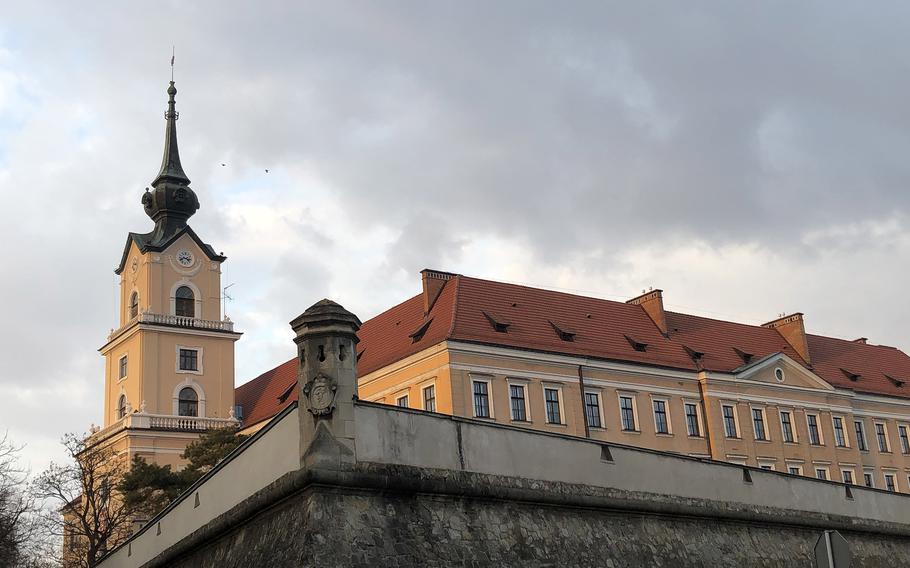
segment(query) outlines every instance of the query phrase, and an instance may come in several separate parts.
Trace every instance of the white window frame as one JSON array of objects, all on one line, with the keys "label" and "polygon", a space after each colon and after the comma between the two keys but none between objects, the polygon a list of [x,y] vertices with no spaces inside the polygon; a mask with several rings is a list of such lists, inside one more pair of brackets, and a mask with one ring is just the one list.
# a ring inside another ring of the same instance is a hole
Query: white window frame
[{"label": "white window frame", "polygon": [[887,472],[883,472],[884,488],[886,491],[890,491],[888,488],[888,479],[889,477],[893,480],[894,484],[894,493],[899,493],[900,491],[898,480],[897,473],[896,471],[891,471]]},{"label": "white window frame", "polygon": [[[822,466],[815,465],[813,468],[816,480],[822,480],[831,481],[830,472],[830,468],[826,466]],[[819,471],[825,471],[825,478],[823,479],[817,476]]]},{"label": "white window frame", "polygon": [[[683,417],[685,422],[687,437],[695,439],[704,439],[706,436],[702,413],[702,406],[700,401],[689,399],[683,399]],[[686,405],[694,405],[696,412],[696,423],[700,435],[694,436],[689,433],[688,424],[688,418],[686,410]]]},{"label": "white window frame", "polygon": [[[876,441],[876,447],[879,449],[880,453],[893,453],[892,448],[890,444],[890,436],[888,430],[887,422],[883,421],[873,421],[873,425],[874,433]],[[882,450],[879,442],[877,425],[881,424],[883,427],[886,449]]]},{"label": "white window frame", "polygon": [[901,429],[902,427],[907,435],[908,443],[910,443],[910,425],[903,423],[897,423],[898,440],[900,445],[901,452],[904,456],[910,454],[910,452],[905,452],[904,450],[903,441],[901,437]]},{"label": "white window frame", "polygon": [[[787,463],[786,465],[787,469],[787,473],[793,475],[798,475],[803,476],[803,466],[799,464]],[[797,473],[790,472],[790,469],[796,469]]]},{"label": "white window frame", "polygon": [[[799,444],[799,439],[798,430],[796,426],[795,418],[795,414],[792,408],[778,408],[778,413],[782,437],[782,443],[787,444]],[[788,413],[790,420],[790,429],[792,436],[792,441],[787,441],[784,429],[783,414]]]},{"label": "white window frame", "polygon": [[[204,351],[202,346],[194,346],[177,344],[175,347],[175,372],[179,374],[188,374],[203,375],[204,373],[203,357]],[[195,350],[197,353],[197,370],[188,370],[180,368],[180,350]]]},{"label": "white window frame", "polygon": [[[523,379],[507,378],[508,409],[510,420],[513,422],[518,422],[523,424],[532,422],[532,413],[529,394],[529,388],[530,382]],[[514,418],[512,410],[512,396],[511,391],[512,387],[517,387],[522,389],[524,402],[525,416],[524,420]]]},{"label": "white window frame", "polygon": [[[867,432],[865,428],[865,421],[861,418],[856,418],[855,416],[853,420],[854,424],[854,434],[856,431],[856,423],[859,423],[861,427],[861,432],[862,444],[859,443],[859,437],[858,435],[857,448],[862,452],[866,452],[870,451]],[[860,448],[862,445],[865,449]]]},{"label": "white window frame", "polygon": [[[652,395],[650,398],[651,402],[651,411],[655,434],[658,436],[672,436],[674,435],[671,417],[670,406],[670,398],[663,396],[656,396]],[[657,419],[657,411],[655,407],[655,402],[663,402],[664,406],[664,411],[666,418],[667,428],[667,432],[658,432]]]},{"label": "white window frame", "polygon": [[[556,383],[541,383],[544,408],[544,419],[546,424],[558,426],[566,426],[567,423],[564,405],[564,400],[562,384]],[[548,414],[546,392],[548,390],[553,390],[557,391],[557,400],[559,412],[559,422],[551,422]]]},{"label": "white window frame", "polygon": [[[401,408],[410,408],[410,404],[409,389],[404,391],[400,392],[395,396],[395,406]],[[407,399],[408,404],[404,406],[400,405],[400,400]]]},{"label": "white window frame", "polygon": [[[834,442],[836,448],[851,448],[850,438],[847,426],[846,425],[848,422],[844,416],[840,415],[832,415],[831,417],[832,431]],[[846,445],[840,446],[837,445],[837,430],[835,425],[835,421],[836,417],[840,419],[842,423],[842,429],[844,437],[844,444]]]},{"label": "white window frame", "polygon": [[[731,401],[722,401],[720,402],[722,424],[724,431],[725,439],[742,439],[742,429],[738,417],[737,403]],[[726,418],[723,411],[725,406],[731,407],[733,411],[733,418],[736,429],[736,436],[729,436],[729,433],[727,429]]]},{"label": "white window frame", "polygon": [[[638,412],[637,399],[637,394],[633,392],[623,391],[617,391],[617,400],[619,411],[617,415],[619,422],[619,428],[621,432],[634,433],[641,433],[641,424]],[[623,429],[623,415],[621,399],[623,398],[631,398],[633,419],[634,423],[633,425],[634,429],[632,430]]]},{"label": "white window frame", "polygon": [[[597,397],[600,426],[592,426],[588,423],[588,428],[596,430],[606,430],[606,427],[603,404],[604,400],[601,391],[587,388],[585,390],[585,395],[593,394]],[[586,425],[588,420],[587,409],[588,409],[587,400],[583,400],[585,412],[583,417]]]},{"label": "white window frame", "polygon": [[816,412],[806,412],[805,415],[807,427],[807,437],[810,445],[814,445],[812,443],[811,428],[809,422],[809,417],[814,416],[816,420],[816,427],[818,434],[818,439],[819,441],[818,446],[825,446],[825,440],[823,430],[821,426],[820,413]]},{"label": "white window frame", "polygon": [[[750,405],[750,421],[752,428],[755,441],[766,442],[770,442],[771,439],[766,409],[764,406]],[[754,410],[760,410],[764,432],[764,438],[758,438],[755,429],[755,423],[753,413]]]},{"label": "white window frame", "polygon": [[[841,473],[841,481],[846,484],[852,485],[856,485],[857,481],[855,473],[855,469],[851,467],[840,467]],[[849,483],[844,479],[844,472],[849,472],[853,481]]]},{"label": "white window frame", "polygon": [[775,460],[771,459],[761,458],[757,458],[757,464],[759,468],[771,471],[776,471],[776,467]]},{"label": "white window frame", "polygon": [[[476,376],[470,376],[470,402],[473,417],[484,419],[495,419],[495,414],[493,400],[492,377]],[[475,402],[474,385],[477,382],[487,383],[487,397],[489,416],[486,417],[477,415],[477,407]]]},{"label": "white window frame", "polygon": [[[875,480],[874,469],[870,468],[863,468],[863,486],[871,488],[875,488]],[[866,485],[866,481],[865,476],[868,474],[872,485]]]},{"label": "white window frame", "polygon": [[176,291],[181,287],[185,286],[191,289],[194,295],[194,319],[203,319],[202,314],[202,306],[203,304],[201,291],[194,283],[189,280],[184,278],[174,283],[170,291],[169,299],[170,303],[170,315],[176,316]]},{"label": "white window frame", "polygon": [[[117,360],[117,372],[118,382],[126,380],[128,378],[129,368],[129,360],[128,353],[123,353]],[[121,376],[121,369],[123,368],[123,364],[124,358],[126,361],[126,367],[125,371]],[[178,356],[179,358],[179,351]],[[179,360],[178,363],[179,366]]]},{"label": "white window frame", "polygon": [[[200,384],[195,381],[190,377],[186,377],[183,381],[179,382],[174,389],[172,395],[172,415],[177,417],[179,408],[179,396],[180,392],[183,388],[190,387],[196,391],[197,397],[198,418],[203,418],[207,417],[206,410],[206,400],[204,390]],[[178,355],[179,358],[179,350]]]},{"label": "white window frame", "polygon": [[423,385],[420,387],[421,401],[421,406],[424,411],[429,411],[426,407],[426,391],[432,388],[433,392],[434,408],[431,412],[437,412],[438,404],[436,385],[435,381],[428,384]]}]

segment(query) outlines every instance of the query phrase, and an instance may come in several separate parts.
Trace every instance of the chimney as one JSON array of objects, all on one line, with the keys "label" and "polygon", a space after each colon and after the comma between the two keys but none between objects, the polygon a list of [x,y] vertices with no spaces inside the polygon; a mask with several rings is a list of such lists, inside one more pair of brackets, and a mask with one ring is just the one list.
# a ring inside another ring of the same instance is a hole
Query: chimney
[{"label": "chimney", "polygon": [[861,337],[854,340],[853,341],[854,343],[867,344],[868,342],[868,338],[864,337]]},{"label": "chimney", "polygon": [[782,317],[762,325],[762,327],[776,329],[780,334],[790,345],[807,363],[811,365],[811,360],[807,340],[804,324],[803,313],[794,313],[794,314]]},{"label": "chimney", "polygon": [[668,327],[662,299],[662,290],[656,289],[645,293],[626,302],[627,304],[640,305],[645,311],[659,329],[663,335],[668,336]]},{"label": "chimney", "polygon": [[302,466],[338,469],[355,462],[355,444],[354,401],[357,395],[356,354],[357,332],[361,324],[358,318],[337,303],[324,299],[309,308],[291,322],[298,350],[298,371],[300,439],[300,457]]},{"label": "chimney", "polygon": [[424,309],[424,318],[428,315],[434,305],[447,281],[457,276],[457,274],[427,269],[421,271],[422,278]]}]

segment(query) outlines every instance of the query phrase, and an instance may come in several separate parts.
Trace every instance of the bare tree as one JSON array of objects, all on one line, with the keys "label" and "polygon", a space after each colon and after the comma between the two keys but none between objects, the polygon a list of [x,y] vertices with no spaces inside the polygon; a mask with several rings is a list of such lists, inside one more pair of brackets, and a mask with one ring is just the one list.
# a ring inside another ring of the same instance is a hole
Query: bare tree
[{"label": "bare tree", "polygon": [[25,563],[25,556],[27,547],[33,534],[33,518],[30,516],[34,509],[32,500],[26,490],[27,472],[20,468],[17,462],[21,447],[14,444],[5,432],[0,438],[0,566],[16,566]]},{"label": "bare tree", "polygon": [[33,485],[36,496],[45,502],[44,521],[49,531],[63,540],[62,560],[64,565],[83,568],[94,568],[105,554],[128,538],[131,533],[133,515],[118,490],[118,484],[128,466],[110,445],[92,443],[91,439],[67,433],[61,441],[69,456],[68,463],[62,465],[54,463],[36,479]]}]

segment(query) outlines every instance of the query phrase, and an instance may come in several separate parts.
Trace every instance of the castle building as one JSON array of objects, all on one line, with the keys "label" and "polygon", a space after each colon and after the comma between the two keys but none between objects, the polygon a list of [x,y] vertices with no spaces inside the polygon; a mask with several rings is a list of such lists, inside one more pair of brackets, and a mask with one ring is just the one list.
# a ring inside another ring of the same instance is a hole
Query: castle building
[{"label": "castle building", "polygon": [[[365,322],[358,333],[359,399],[605,441],[895,491],[910,491],[910,357],[896,348],[870,344],[865,338],[849,341],[806,333],[802,314],[795,314],[760,325],[747,325],[664,310],[662,291],[653,290],[624,303],[424,270],[421,293]],[[295,358],[238,387],[235,395],[246,432],[255,431],[297,398]]]},{"label": "castle building", "polygon": [[100,351],[105,358],[105,391],[103,428],[93,433],[93,442],[112,444],[118,453],[130,459],[138,454],[150,462],[179,467],[184,447],[206,429],[237,425],[234,415],[234,344],[241,336],[221,311],[221,268],[227,258],[205,243],[187,223],[200,205],[181,164],[177,143],[175,85],[169,82],[164,151],[160,171],[140,201],[155,227],[149,233],[129,233],[116,273],[120,278],[119,327],[112,331]]}]

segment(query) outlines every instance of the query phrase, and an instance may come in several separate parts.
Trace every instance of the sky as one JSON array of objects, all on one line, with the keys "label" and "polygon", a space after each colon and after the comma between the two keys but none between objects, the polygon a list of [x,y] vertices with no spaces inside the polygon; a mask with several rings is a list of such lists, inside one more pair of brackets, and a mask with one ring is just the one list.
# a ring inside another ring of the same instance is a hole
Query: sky
[{"label": "sky", "polygon": [[201,237],[227,256],[222,284],[234,284],[226,311],[243,335],[236,348],[237,385],[294,356],[289,321],[323,296],[335,299],[365,320],[420,291],[419,270],[429,268],[619,300],[661,287],[667,309],[756,324],[796,311],[805,313],[807,331],[909,349],[905,284],[910,278],[910,68],[910,3],[881,1],[874,10],[851,2],[729,2],[345,1],[322,2],[162,1],[153,3],[0,1],[0,267],[0,429],[25,446],[23,457],[36,471],[60,456],[59,437],[102,422],[104,363],[97,351],[116,322],[117,280],[114,274],[128,232],[151,229],[139,200],[160,167],[171,50],[175,47],[181,160],[202,205],[190,223]]}]

